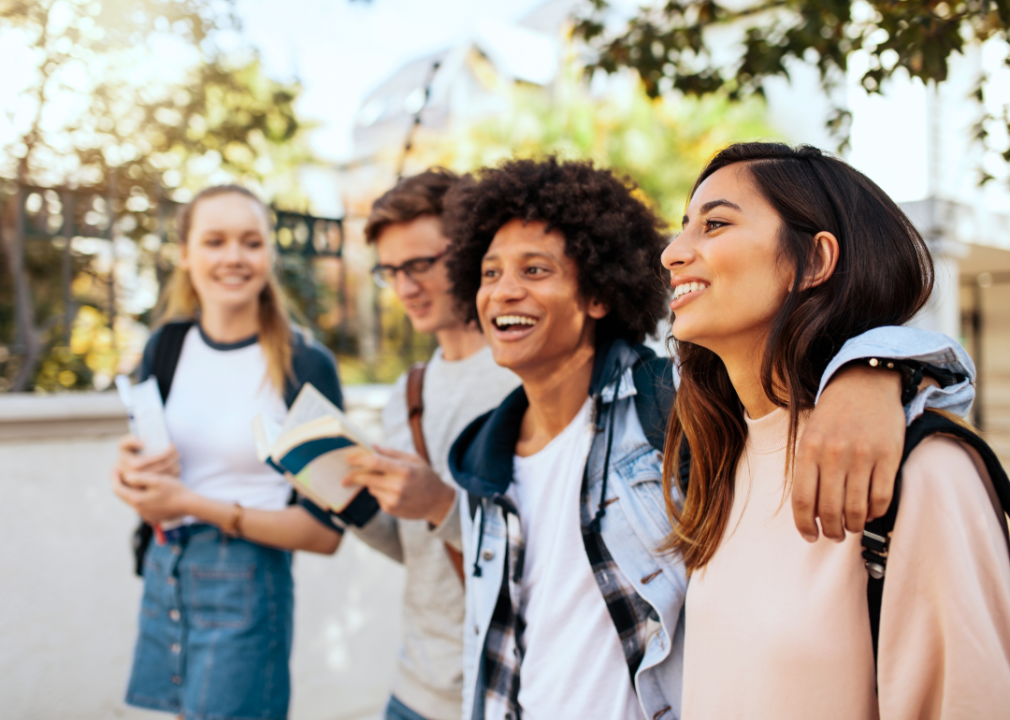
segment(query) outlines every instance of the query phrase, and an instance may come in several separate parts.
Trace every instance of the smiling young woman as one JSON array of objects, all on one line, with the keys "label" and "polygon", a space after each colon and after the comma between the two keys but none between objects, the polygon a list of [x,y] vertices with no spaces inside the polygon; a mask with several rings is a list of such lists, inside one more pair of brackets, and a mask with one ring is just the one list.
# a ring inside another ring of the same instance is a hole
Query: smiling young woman
[{"label": "smiling young woman", "polygon": [[213,330],[225,342],[257,335],[266,357],[271,382],[277,387],[283,387],[285,377],[291,373],[291,327],[285,296],[271,267],[273,252],[269,245],[269,211],[255,195],[241,186],[228,185],[205,189],[179,212],[177,233],[182,238],[180,264],[168,283],[160,314],[163,321],[190,320],[200,315],[202,327]]},{"label": "smiling young woman", "polygon": [[161,325],[148,341],[140,371],[141,380],[156,375],[165,401],[166,422],[173,447],[158,455],[143,455],[139,441],[129,435],[120,442],[120,456],[112,474],[113,490],[147,522],[164,528],[163,539],[150,544],[142,561],[144,589],[133,669],[127,693],[128,704],[175,713],[194,720],[225,717],[286,718],[291,684],[288,669],[293,619],[292,548],[332,554],[340,542],[340,533],[314,518],[304,507],[291,505],[291,488],[281,475],[258,460],[251,425],[257,412],[279,423],[303,383],[311,382],[335,404],[342,404],[336,365],[330,353],[290,322],[282,290],[274,274],[269,211],[250,191],[234,185],[204,189],[179,213],[180,263],[166,290]]},{"label": "smiling young woman", "polygon": [[[908,322],[926,303],[933,285],[933,268],[926,243],[894,202],[864,175],[813,148],[755,143],[731,146],[715,157],[696,182],[682,231],[662,254],[674,289],[672,330],[681,360],[681,382],[669,428],[663,479],[674,529],[666,544],[681,554],[691,575],[687,596],[683,718],[885,718],[998,717],[1010,703],[1010,574],[1004,528],[989,499],[990,479],[974,452],[947,437],[930,437],[913,450],[903,468],[904,488],[889,552],[876,645],[871,626],[860,535],[853,534],[840,541],[804,542],[796,533],[786,508],[795,448],[815,401],[822,373],[846,341],[870,330]],[[685,440],[693,451],[689,477],[681,477],[677,450]],[[685,493],[682,507],[674,483]]]}]

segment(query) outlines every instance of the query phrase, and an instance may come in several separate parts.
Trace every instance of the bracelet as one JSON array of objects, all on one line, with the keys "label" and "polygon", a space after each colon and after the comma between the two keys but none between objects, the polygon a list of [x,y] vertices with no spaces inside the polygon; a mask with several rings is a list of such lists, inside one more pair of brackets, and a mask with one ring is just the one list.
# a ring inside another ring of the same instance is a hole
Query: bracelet
[{"label": "bracelet", "polygon": [[901,401],[903,406],[910,404],[918,394],[920,385],[923,381],[924,367],[921,363],[911,360],[902,360],[869,358],[862,360],[870,367],[899,371],[902,376],[902,386]]},{"label": "bracelet", "polygon": [[233,506],[233,513],[227,525],[221,528],[222,532],[232,537],[241,538],[242,536],[241,524],[244,513],[244,508],[237,501]]}]

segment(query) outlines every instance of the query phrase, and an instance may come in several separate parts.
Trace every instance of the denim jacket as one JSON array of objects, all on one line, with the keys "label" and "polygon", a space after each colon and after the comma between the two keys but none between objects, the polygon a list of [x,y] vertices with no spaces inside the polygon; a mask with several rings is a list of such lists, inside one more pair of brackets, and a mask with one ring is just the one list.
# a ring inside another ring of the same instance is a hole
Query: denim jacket
[{"label": "denim jacket", "polygon": [[[587,555],[625,651],[645,719],[676,720],[680,715],[683,666],[686,573],[679,557],[657,550],[671,530],[662,490],[662,455],[648,439],[654,429],[642,427],[643,387],[636,388],[632,368],[653,357],[652,350],[618,341],[597,353],[590,390],[595,410],[593,420],[596,432],[587,461],[582,496],[583,539]],[[505,493],[512,480],[513,458],[521,421],[529,402],[521,386],[493,411],[475,420],[458,438],[449,455],[450,470],[461,488],[463,537],[466,578],[466,618],[464,624],[464,673],[463,720],[519,720],[518,696],[522,649],[522,622],[518,617],[523,545],[517,513]],[[972,362],[956,342],[936,333],[893,327],[855,338],[842,348],[848,360],[864,357],[916,358],[969,378],[912,402],[966,413],[974,396]],[[833,363],[824,374],[827,378],[844,363]]]}]

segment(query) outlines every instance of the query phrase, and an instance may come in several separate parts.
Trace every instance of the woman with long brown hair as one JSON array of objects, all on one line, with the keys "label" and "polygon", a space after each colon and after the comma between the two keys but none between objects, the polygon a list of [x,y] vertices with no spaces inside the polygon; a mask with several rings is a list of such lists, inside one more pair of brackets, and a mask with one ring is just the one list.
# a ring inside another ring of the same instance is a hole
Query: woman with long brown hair
[{"label": "woman with long brown hair", "polygon": [[[662,254],[674,288],[672,332],[679,349],[681,383],[669,428],[664,474],[668,510],[675,523],[667,548],[681,555],[691,576],[687,593],[683,718],[975,718],[1003,716],[1010,705],[1010,565],[1002,513],[993,512],[991,478],[976,454],[949,436],[931,436],[915,447],[902,468],[903,490],[889,549],[875,646],[860,535],[807,542],[796,533],[788,503],[794,449],[815,400],[822,371],[847,340],[875,328],[906,323],[923,307],[933,288],[933,266],[926,244],[897,205],[870,180],[846,164],[812,148],[750,142],[729,147],[716,156],[696,181],[681,233]],[[677,463],[683,441],[693,451],[689,472]]]},{"label": "woman with long brown hair", "polygon": [[189,720],[249,717],[277,720],[287,717],[290,688],[288,664],[292,641],[293,597],[290,549],[332,554],[340,543],[340,534],[313,517],[303,506],[291,506],[291,488],[281,475],[257,459],[251,423],[258,412],[279,424],[302,384],[311,382],[336,405],[343,404],[335,362],[331,354],[290,321],[284,295],[275,276],[269,211],[255,195],[238,185],[207,188],[182,209],[178,218],[181,259],[166,291],[160,325],[146,346],[139,377],[156,376],[165,404],[166,425],[174,447],[160,454],[143,455],[138,438],[124,437],[112,479],[115,492],[149,523],[163,530],[137,563],[144,580],[139,632],[126,702],[132,705],[175,713]]}]

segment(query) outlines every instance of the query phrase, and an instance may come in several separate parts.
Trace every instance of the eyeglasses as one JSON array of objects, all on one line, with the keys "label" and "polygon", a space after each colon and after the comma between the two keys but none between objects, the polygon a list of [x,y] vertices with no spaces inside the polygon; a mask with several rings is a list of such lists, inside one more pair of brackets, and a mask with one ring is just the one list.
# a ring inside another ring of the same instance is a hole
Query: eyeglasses
[{"label": "eyeglasses", "polygon": [[395,284],[397,272],[403,271],[411,280],[416,281],[426,275],[439,260],[447,254],[448,248],[435,256],[413,258],[398,266],[377,264],[371,270],[372,277],[379,287],[391,287]]}]

